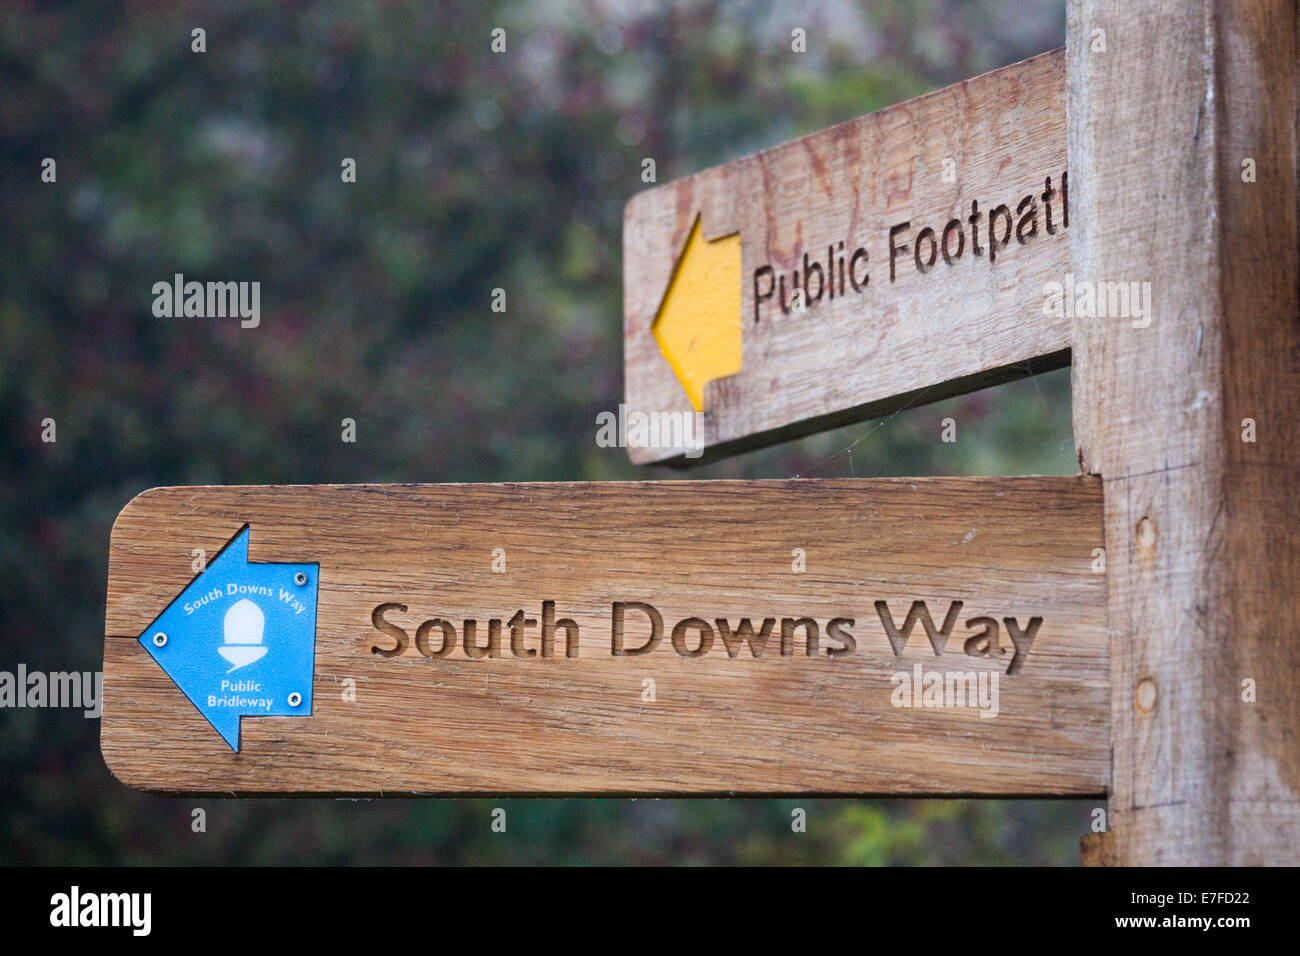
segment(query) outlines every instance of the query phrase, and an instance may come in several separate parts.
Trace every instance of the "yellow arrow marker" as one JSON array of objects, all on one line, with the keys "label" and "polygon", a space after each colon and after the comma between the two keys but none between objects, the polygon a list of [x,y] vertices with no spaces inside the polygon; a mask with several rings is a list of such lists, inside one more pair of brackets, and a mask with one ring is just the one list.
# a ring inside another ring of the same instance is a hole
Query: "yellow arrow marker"
[{"label": "yellow arrow marker", "polygon": [[701,218],[697,216],[652,326],[652,331],[663,354],[687,393],[695,410],[703,411],[705,382],[735,374],[741,370],[741,241],[738,233],[709,241],[702,238]]}]

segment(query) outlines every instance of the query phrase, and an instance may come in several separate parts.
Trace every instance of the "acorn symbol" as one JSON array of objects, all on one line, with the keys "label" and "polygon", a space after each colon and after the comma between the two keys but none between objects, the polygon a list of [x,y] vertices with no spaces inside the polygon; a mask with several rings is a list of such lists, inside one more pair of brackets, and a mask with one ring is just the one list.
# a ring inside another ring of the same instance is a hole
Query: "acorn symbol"
[{"label": "acorn symbol", "polygon": [[229,608],[224,617],[224,645],[217,650],[232,666],[227,673],[248,665],[262,658],[269,649],[262,645],[265,618],[257,604],[247,599],[241,599]]}]

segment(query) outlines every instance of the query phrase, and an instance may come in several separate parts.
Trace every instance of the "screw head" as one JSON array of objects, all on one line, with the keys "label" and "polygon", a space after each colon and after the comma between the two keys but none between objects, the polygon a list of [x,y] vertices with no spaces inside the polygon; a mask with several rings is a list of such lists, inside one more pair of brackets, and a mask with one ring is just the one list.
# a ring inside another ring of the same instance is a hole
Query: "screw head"
[{"label": "screw head", "polygon": [[152,641],[155,646],[161,648],[167,644],[168,638],[166,634],[160,631],[154,634],[152,638]]},{"label": "screw head", "polygon": [[302,702],[302,695],[296,691],[288,695],[288,704],[292,707],[298,707]]},{"label": "screw head", "polygon": [[294,574],[294,581],[296,585],[301,586],[305,585],[308,580],[307,573],[300,571]]}]

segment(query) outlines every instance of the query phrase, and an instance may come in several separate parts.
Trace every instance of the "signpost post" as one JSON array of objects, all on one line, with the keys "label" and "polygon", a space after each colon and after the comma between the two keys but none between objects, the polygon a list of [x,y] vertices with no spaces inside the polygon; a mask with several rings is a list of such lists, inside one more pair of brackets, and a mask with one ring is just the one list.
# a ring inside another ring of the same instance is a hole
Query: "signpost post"
[{"label": "signpost post", "polygon": [[[1295,863],[1300,857],[1300,644],[1290,632],[1300,615],[1298,252],[1296,7],[1287,2],[1071,0],[1068,47],[650,191],[630,201],[625,220],[625,353],[628,416],[699,419],[702,431],[629,448],[633,461],[686,464],[1074,362],[1074,427],[1083,476],[1051,478],[173,488],[141,494],[120,515],[111,540],[102,748],[110,767],[128,785],[171,792],[1109,795],[1112,829],[1084,840],[1084,860],[1105,863]],[[217,557],[192,568],[194,549]]]},{"label": "signpost post", "polygon": [[1077,318],[1074,336],[1074,423],[1081,468],[1104,479],[1111,635],[1113,764],[1109,831],[1085,844],[1086,859],[1129,864],[1296,864],[1300,857],[1300,646],[1293,628],[1300,615],[1300,344],[1296,170],[1297,12],[1294,2],[1142,2],[1071,3],[1069,22],[1070,163],[1076,190],[1070,266],[1079,278],[1149,282],[1156,311],[1150,323]]}]

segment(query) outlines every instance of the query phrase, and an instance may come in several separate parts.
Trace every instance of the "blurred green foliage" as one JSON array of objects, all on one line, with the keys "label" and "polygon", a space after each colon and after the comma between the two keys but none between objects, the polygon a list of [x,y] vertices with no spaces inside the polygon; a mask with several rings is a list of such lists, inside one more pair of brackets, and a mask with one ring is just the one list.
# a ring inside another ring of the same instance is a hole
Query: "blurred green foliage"
[{"label": "blurred green foliage", "polygon": [[[594,444],[596,412],[617,407],[621,394],[621,212],[650,156],[662,182],[1061,44],[1062,0],[1025,9],[1014,0],[797,3],[467,2],[44,3],[16,0],[0,11],[0,149],[4,253],[0,258],[0,669],[97,670],[102,658],[107,541],[114,515],[136,493],[155,484],[618,479],[668,476]],[[250,862],[849,863],[1073,862],[1092,802],[691,800],[174,800],[127,791],[109,775],[98,753],[98,724],[67,711],[0,710],[0,861],[28,863]],[[1056,373],[703,467],[691,477],[737,476],[1073,473],[1067,373]],[[188,277],[261,281],[263,323],[153,318],[151,285],[180,271]],[[938,442],[939,419],[952,414],[962,425],[956,445]],[[492,835],[487,818],[497,804],[509,809],[508,835]],[[207,807],[208,833],[191,833],[191,809]],[[807,30],[808,53],[790,53],[790,29]],[[342,417],[357,420],[357,443],[338,441]],[[57,184],[39,181],[42,158],[57,159]],[[506,28],[507,53],[489,52],[489,32]],[[340,183],[342,158],[357,159],[357,183]],[[493,288],[508,290],[508,313],[489,310]],[[207,53],[190,52],[192,28],[207,30]],[[57,443],[41,442],[41,419],[57,420]],[[791,832],[794,808],[808,810],[807,833]]]}]

